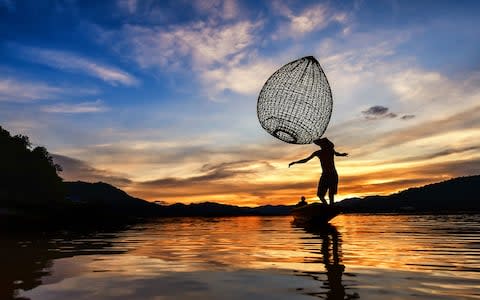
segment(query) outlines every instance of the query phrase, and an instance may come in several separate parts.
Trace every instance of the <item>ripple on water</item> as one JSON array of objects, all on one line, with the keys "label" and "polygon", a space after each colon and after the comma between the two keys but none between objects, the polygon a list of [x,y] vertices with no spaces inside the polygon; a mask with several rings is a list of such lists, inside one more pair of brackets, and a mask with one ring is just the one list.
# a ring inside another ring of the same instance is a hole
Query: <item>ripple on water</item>
[{"label": "ripple on water", "polygon": [[365,215],[341,215],[333,220],[332,226],[321,228],[305,228],[292,226],[290,217],[240,217],[207,219],[197,218],[173,218],[136,226],[125,230],[77,235],[72,233],[38,238],[16,237],[6,240],[7,246],[2,248],[3,254],[11,259],[0,272],[4,278],[7,293],[38,299],[92,298],[139,299],[225,299],[225,294],[230,299],[310,299],[314,297],[329,299],[430,299],[480,299],[480,215],[435,216]]}]

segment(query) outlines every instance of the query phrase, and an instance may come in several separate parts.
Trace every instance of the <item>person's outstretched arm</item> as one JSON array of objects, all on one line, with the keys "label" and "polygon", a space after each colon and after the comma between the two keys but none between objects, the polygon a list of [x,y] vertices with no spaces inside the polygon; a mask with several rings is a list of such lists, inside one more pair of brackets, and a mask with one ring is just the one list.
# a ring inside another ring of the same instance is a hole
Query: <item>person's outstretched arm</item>
[{"label": "person's outstretched arm", "polygon": [[301,163],[305,163],[307,162],[316,156],[316,152],[315,152],[313,153],[308,157],[297,161],[296,161],[289,163],[289,167],[293,165],[294,164]]},{"label": "person's outstretched arm", "polygon": [[334,151],[334,154],[337,156],[348,156],[348,153],[341,153]]}]

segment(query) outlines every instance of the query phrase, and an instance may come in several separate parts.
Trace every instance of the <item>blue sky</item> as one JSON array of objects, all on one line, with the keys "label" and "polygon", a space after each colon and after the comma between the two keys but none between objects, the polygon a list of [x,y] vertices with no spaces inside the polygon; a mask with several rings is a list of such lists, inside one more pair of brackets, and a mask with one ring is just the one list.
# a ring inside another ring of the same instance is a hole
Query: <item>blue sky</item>
[{"label": "blue sky", "polygon": [[341,178],[340,197],[390,192],[407,187],[478,172],[480,157],[477,149],[479,137],[480,70],[479,1],[202,1],[24,1],[0,0],[0,124],[13,134],[28,134],[34,143],[46,146],[64,168],[62,175],[66,180],[106,181],[149,200],[188,202],[210,200],[240,204],[291,203],[301,194],[314,198],[319,167],[315,162],[289,171],[286,167],[289,161],[308,155],[316,147],[288,145],[276,140],[263,131],[256,118],[256,99],[264,81],[279,67],[302,56],[313,55],[319,60],[331,84],[334,98],[334,111],[326,135],[334,141],[339,150],[350,152],[350,158],[337,161]]}]

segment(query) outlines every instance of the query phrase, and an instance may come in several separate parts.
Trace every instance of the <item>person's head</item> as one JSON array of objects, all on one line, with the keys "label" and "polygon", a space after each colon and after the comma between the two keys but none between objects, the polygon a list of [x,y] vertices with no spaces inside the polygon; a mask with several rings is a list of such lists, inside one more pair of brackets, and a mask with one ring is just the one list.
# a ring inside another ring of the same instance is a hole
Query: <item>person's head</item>
[{"label": "person's head", "polygon": [[332,149],[334,148],[334,144],[327,138],[321,138],[316,140],[315,139],[314,143],[319,146],[323,149]]},{"label": "person's head", "polygon": [[306,199],[305,196],[301,196],[301,200],[303,203]]}]

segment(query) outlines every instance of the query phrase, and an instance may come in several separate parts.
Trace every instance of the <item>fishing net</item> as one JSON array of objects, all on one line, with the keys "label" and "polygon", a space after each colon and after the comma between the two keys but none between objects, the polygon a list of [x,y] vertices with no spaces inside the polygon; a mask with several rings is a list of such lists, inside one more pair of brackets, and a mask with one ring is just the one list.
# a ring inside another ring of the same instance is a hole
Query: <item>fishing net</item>
[{"label": "fishing net", "polygon": [[273,136],[285,142],[295,144],[308,144],[321,137],[327,128],[331,116],[333,103],[331,90],[327,79],[318,61],[312,55],[296,60],[285,65],[278,70],[267,80],[259,94],[257,105],[257,115],[262,127]]}]

